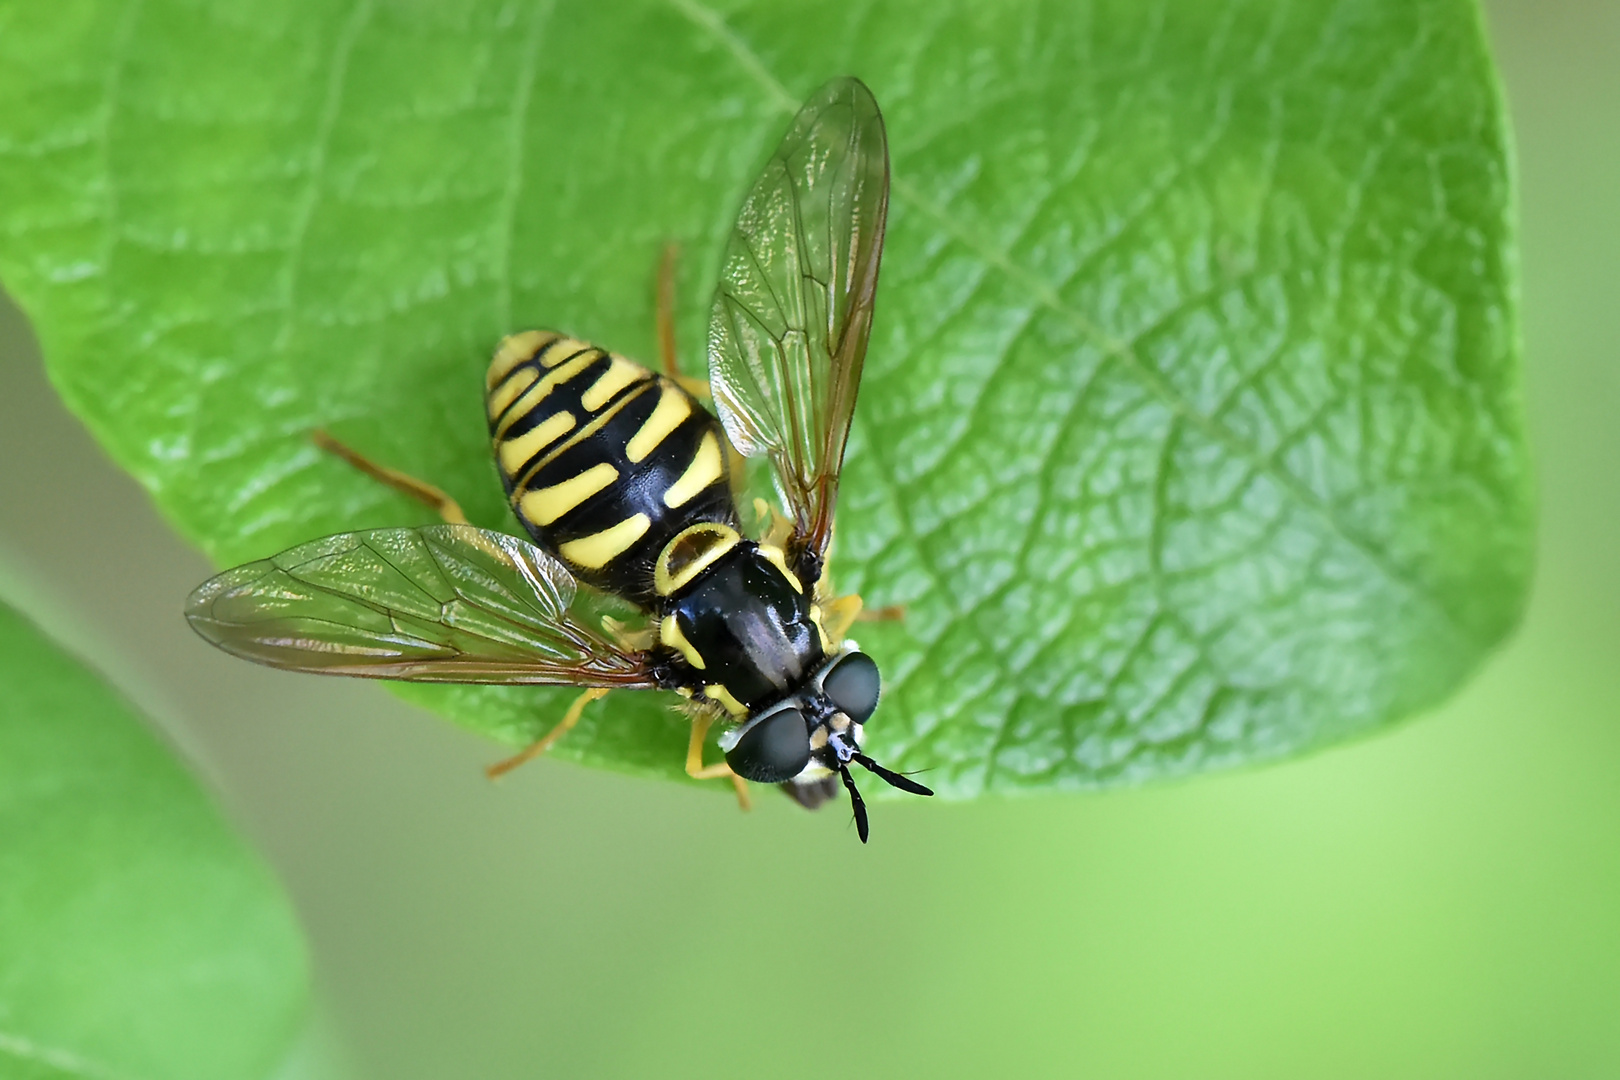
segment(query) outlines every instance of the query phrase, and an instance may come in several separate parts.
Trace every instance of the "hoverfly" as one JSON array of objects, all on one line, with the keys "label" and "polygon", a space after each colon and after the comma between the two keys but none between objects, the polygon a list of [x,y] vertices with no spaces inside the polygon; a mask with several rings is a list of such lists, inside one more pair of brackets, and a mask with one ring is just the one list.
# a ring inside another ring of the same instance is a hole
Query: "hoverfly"
[{"label": "hoverfly", "polygon": [[[323,435],[316,439],[369,473],[440,509],[447,525],[340,533],[219,574],[193,592],[185,611],[192,626],[211,643],[239,657],[290,670],[431,682],[574,685],[585,690],[550,733],[491,774],[540,754],[577,721],[585,705],[614,689],[674,689],[693,718],[686,765],[694,778],[731,777],[746,805],[742,779],[777,785],[811,809],[847,788],[860,838],[868,839],[867,813],[850,771],[857,764],[901,790],[931,796],[930,789],[873,761],[860,746],[881,691],[877,665],[844,636],[861,607],[859,597],[832,597],[825,575],[839,476],[871,326],[887,207],[889,168],[884,125],[871,91],[853,77],[828,82],[805,104],[744,201],[725,253],[708,333],[710,387],[719,418],[704,409],[674,367],[667,262],[659,298],[665,374],[557,332],[530,331],[505,338],[488,369],[484,398],[494,454],[512,512],[535,542],[473,527],[440,490],[378,466]],[[767,458],[787,515],[773,513],[758,540],[745,537],[737,504],[739,455]],[[590,598],[600,592],[630,603],[642,614],[640,629],[593,613]],[[702,765],[703,738],[716,719],[734,724],[720,739],[725,763]]]}]

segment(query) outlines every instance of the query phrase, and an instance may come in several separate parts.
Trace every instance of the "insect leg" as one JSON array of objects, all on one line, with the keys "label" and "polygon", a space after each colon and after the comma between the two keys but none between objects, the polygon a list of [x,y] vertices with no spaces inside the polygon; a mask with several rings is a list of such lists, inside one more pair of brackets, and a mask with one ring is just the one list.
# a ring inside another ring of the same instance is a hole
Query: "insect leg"
[{"label": "insect leg", "polygon": [[604,615],[601,621],[604,630],[617,646],[626,652],[643,652],[653,648],[658,642],[656,627],[644,627],[632,629],[623,621]]},{"label": "insect leg", "polygon": [[486,775],[493,780],[544,753],[576,724],[588,704],[609,694],[609,688],[593,687],[585,690],[575,699],[559,723],[545,735],[519,753],[489,766],[485,769]]},{"label": "insect leg", "polygon": [[702,762],[704,739],[714,719],[712,714],[704,713],[693,717],[693,721],[686,761],[686,770],[689,776],[698,779],[731,777],[741,810],[751,810],[751,800],[744,780],[735,774],[724,761],[705,767]]},{"label": "insect leg", "polygon": [[393,469],[376,464],[319,428],[311,433],[311,439],[320,448],[342,459],[360,471],[433,509],[449,524],[469,524],[468,520],[455,500],[443,491],[435,486]]},{"label": "insect leg", "polygon": [[862,598],[857,594],[850,594],[835,599],[823,605],[821,615],[823,628],[829,639],[836,644],[846,637],[851,626],[862,614]]},{"label": "insect leg", "polygon": [[903,605],[893,605],[875,609],[864,609],[862,598],[857,594],[848,594],[823,602],[820,606],[820,623],[828,641],[834,645],[842,642],[855,622],[872,622],[899,621],[905,619],[905,609]]},{"label": "insect leg", "polygon": [[784,549],[792,534],[794,522],[779,512],[777,508],[757,496],[752,502],[757,521],[757,528],[761,531],[760,542]]},{"label": "insect leg", "polygon": [[674,273],[678,246],[672,242],[665,246],[659,269],[656,302],[656,323],[664,374],[696,398],[708,400],[712,397],[708,381],[688,377],[681,374],[677,362],[674,323]]}]

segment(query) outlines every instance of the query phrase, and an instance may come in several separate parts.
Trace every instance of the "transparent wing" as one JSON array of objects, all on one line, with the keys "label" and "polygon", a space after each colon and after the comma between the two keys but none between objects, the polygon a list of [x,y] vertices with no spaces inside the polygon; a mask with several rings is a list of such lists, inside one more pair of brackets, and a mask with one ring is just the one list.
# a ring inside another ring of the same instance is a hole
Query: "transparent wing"
[{"label": "transparent wing", "polygon": [[273,557],[224,572],[199,586],[187,601],[186,618],[202,637],[229,653],[269,666],[308,672],[433,682],[655,687],[643,655],[623,649],[569,614],[576,596],[576,581],[560,563],[524,540],[463,524],[343,533],[301,545]]},{"label": "transparent wing", "polygon": [[746,456],[769,455],[777,487],[795,521],[791,555],[818,568],[831,536],[836,488],[870,331],[888,201],[889,163],[883,120],[869,89],[855,78],[827,82],[800,110],[779,147],[745,199],[727,249],[711,316],[709,336],[710,380],[718,412],[733,443]]}]

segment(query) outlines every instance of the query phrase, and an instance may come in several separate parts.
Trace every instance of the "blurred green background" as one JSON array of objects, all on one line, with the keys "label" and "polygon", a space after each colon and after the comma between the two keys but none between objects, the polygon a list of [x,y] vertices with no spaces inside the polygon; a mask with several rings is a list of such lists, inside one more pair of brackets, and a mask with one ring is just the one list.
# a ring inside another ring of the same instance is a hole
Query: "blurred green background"
[{"label": "blurred green background", "polygon": [[1609,1077],[1620,1075],[1620,569],[1614,537],[1620,526],[1620,302],[1620,4],[1502,0],[1486,6],[1517,132],[1520,160],[1528,411],[1540,478],[1540,565],[1524,627],[1449,706],[1387,735],[1292,764],[1141,791],[1023,801],[876,806],[873,845],[863,850],[838,810],[812,817],[774,796],[746,817],[725,796],[541,761],[495,787],[479,771],[502,751],[365,685],[257,670],[206,648],[182,623],[180,602],[210,568],[169,533],[133,482],[115,471],[52,396],[22,317],[0,310],[0,590],[105,670],[167,728],[285,879],[311,938],[326,1026],[341,1032],[356,1077],[973,1075],[1127,1077]]}]

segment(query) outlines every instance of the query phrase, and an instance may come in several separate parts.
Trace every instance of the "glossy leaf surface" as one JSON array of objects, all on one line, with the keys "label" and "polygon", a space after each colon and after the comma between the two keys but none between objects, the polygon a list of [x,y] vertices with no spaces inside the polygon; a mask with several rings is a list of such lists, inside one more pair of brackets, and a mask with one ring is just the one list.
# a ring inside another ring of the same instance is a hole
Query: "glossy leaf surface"
[{"label": "glossy leaf surface", "polygon": [[[873,755],[951,796],[1128,782],[1279,756],[1367,731],[1439,701],[1513,626],[1529,571],[1528,472],[1519,412],[1511,174],[1501,106],[1474,5],[1466,2],[975,4],[652,3],[262,3],[11,3],[0,17],[0,276],[33,318],[62,395],[183,531],[224,564],[253,560],[326,533],[425,522],[423,511],[315,451],[306,434],[320,425],[378,459],[447,488],[480,526],[511,529],[484,442],[479,376],[502,333],[551,325],[642,358],[653,357],[652,277],[664,241],[682,243],[680,346],[698,373],[707,306],[738,203],[805,96],[832,75],[854,73],[872,87],[887,122],[894,180],[877,314],[839,499],[837,582],[908,616],[858,634],[885,671],[886,694],[867,731]],[[614,694],[553,752],[613,767],[679,776],[684,727],[657,694]],[[559,715],[567,691],[434,687],[410,695],[508,743],[525,742]]]}]

